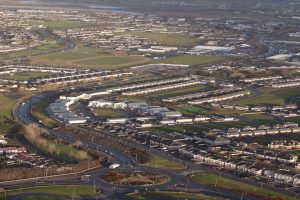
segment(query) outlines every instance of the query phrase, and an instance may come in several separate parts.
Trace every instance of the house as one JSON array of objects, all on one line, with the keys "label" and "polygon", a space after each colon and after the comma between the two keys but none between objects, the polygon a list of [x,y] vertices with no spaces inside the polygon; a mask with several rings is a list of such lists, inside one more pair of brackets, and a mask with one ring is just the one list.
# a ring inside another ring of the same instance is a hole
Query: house
[{"label": "house", "polygon": [[179,112],[173,111],[168,111],[166,112],[162,112],[161,115],[163,118],[181,118],[182,116],[183,115]]},{"label": "house", "polygon": [[193,121],[193,119],[191,118],[182,118],[174,120],[177,121],[175,122],[179,124],[186,123],[192,123]]},{"label": "house", "polygon": [[298,123],[292,122],[285,122],[283,125],[283,127],[288,128],[294,127],[298,127]]},{"label": "house", "polygon": [[194,118],[194,122],[201,122],[208,121],[212,118],[209,117],[203,116],[197,116]]},{"label": "house", "polygon": [[2,134],[1,136],[0,134],[0,144],[5,145],[7,144],[7,142]]},{"label": "house", "polygon": [[25,153],[26,151],[25,147],[3,147],[5,148],[0,148],[0,154],[6,153],[7,154],[11,154],[18,153],[16,154],[21,153]]},{"label": "house", "polygon": [[160,124],[164,125],[168,125],[175,124],[175,120],[173,119],[162,119],[160,122]]},{"label": "house", "polygon": [[205,136],[207,137],[203,138],[203,142],[204,142],[210,145],[215,146],[219,146],[226,145],[230,144],[230,140],[220,136]]},{"label": "house", "polygon": [[250,126],[245,126],[244,128],[243,126],[243,131],[252,131],[256,130],[256,127]]},{"label": "house", "polygon": [[110,119],[107,119],[106,123],[111,124],[124,124],[128,122],[129,120],[129,118],[114,118]]}]

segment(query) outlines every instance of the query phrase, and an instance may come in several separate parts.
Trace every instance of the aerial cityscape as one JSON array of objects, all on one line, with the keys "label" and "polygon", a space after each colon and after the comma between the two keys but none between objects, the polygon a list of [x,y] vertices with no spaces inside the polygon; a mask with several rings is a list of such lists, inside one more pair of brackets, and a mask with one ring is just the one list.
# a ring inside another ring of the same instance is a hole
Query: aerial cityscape
[{"label": "aerial cityscape", "polygon": [[294,0],[76,0],[0,0],[0,200],[60,200],[77,199],[92,200],[105,199],[128,200],[171,200],[175,199],[200,200],[293,200],[300,199],[300,0]]}]

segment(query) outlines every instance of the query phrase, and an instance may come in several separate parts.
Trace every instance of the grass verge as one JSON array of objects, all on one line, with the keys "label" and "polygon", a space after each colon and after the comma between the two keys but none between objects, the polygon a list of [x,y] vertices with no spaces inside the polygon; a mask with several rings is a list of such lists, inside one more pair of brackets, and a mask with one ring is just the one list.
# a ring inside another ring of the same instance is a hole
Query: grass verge
[{"label": "grass verge", "polygon": [[70,196],[81,197],[89,197],[95,195],[96,193],[93,187],[85,185],[55,185],[51,186],[42,186],[23,188],[13,190],[9,190],[5,192],[1,192],[0,195],[0,200],[2,200],[6,199],[5,197],[11,196],[24,193],[43,193],[54,194]]},{"label": "grass verge", "polygon": [[171,161],[155,155],[151,155],[149,161],[143,164],[146,166],[156,168],[168,169],[177,170],[184,169],[184,166],[182,164]]},{"label": "grass verge", "polygon": [[[146,199],[144,200],[151,199],[184,199],[211,200],[216,200],[221,198],[212,197],[200,193],[194,194],[195,193],[177,192],[161,191],[159,192],[149,192],[131,193],[127,195],[130,197],[136,199]],[[222,198],[220,199],[222,200]]]},{"label": "grass verge", "polygon": [[267,198],[271,200],[272,198],[273,200],[277,199],[294,200],[295,198],[285,195],[279,193],[274,191],[255,186],[248,184],[243,183],[226,178],[218,176],[213,174],[205,173],[196,173],[192,176],[192,180],[198,183],[209,186],[214,187],[222,188],[222,189],[243,193],[247,193],[248,195],[252,195],[263,199]]}]

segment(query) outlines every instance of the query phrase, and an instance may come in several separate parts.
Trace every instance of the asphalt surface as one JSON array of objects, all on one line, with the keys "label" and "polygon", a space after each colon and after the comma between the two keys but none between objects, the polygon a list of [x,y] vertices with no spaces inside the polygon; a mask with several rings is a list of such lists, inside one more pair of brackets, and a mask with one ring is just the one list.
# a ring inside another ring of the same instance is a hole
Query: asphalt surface
[{"label": "asphalt surface", "polygon": [[[109,183],[100,178],[105,175],[110,169],[103,167],[100,169],[93,170],[85,174],[90,176],[89,180],[82,181],[81,174],[76,175],[53,177],[47,177],[36,180],[29,180],[15,181],[7,183],[0,183],[0,187],[9,188],[15,188],[46,184],[46,185],[53,184],[88,184],[93,186],[100,190],[101,194],[96,198],[105,199],[125,199],[124,194],[138,190],[139,191],[154,191],[158,190],[181,191],[195,191],[219,197],[223,197],[227,199],[244,199],[255,200],[256,198],[246,195],[241,196],[241,194],[228,191],[224,191],[217,188],[212,188],[198,184],[192,181],[182,173],[164,169],[152,168],[139,165],[130,157],[126,155],[126,154],[115,149],[77,138],[73,136],[56,131],[57,130],[47,129],[50,135],[64,140],[69,143],[73,143],[80,140],[84,146],[110,155],[114,158],[114,162],[120,164],[119,170],[128,172],[139,171],[161,174],[170,177],[169,181],[160,185],[153,185],[139,186],[117,185]],[[43,125],[36,122],[31,115],[31,109],[33,105],[43,101],[50,94],[40,94],[42,95],[37,95],[18,105],[13,111],[14,119],[21,124],[27,124],[34,123],[45,128]],[[17,195],[10,198],[15,200],[20,199],[21,195]]]}]

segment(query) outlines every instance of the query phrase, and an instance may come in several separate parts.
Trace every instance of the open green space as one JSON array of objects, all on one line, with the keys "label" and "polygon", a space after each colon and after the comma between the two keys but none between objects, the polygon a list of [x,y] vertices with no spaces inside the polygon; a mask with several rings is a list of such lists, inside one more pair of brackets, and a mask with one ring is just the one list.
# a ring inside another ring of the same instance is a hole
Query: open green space
[{"label": "open green space", "polygon": [[300,37],[289,37],[289,40],[293,41],[300,42]]},{"label": "open green space", "polygon": [[42,103],[35,104],[32,108],[32,109],[31,113],[34,118],[42,123],[46,126],[50,128],[53,128],[58,127],[59,123],[55,120],[51,118],[47,115],[46,108],[48,107],[49,103],[50,102],[40,102]]},{"label": "open green space", "polygon": [[11,116],[11,112],[13,108],[16,103],[16,99],[1,95],[0,96],[0,112],[3,117],[3,115],[10,118]]},{"label": "open green space", "polygon": [[171,161],[155,155],[151,154],[150,159],[145,163],[143,164],[146,166],[156,168],[168,169],[177,170],[183,169],[186,168],[182,164]]},{"label": "open green space", "polygon": [[44,72],[21,72],[10,76],[6,76],[7,79],[22,81],[26,81],[31,79],[43,77],[50,76],[51,74],[52,73]]},{"label": "open green space", "polygon": [[30,196],[27,196],[22,199],[24,200],[63,200],[64,198],[49,197],[46,195],[34,195]]},{"label": "open green space", "polygon": [[283,120],[286,122],[295,122],[300,123],[300,116],[296,117],[292,117],[286,118]]},{"label": "open green space", "polygon": [[166,33],[150,32],[139,32],[131,31],[133,32],[128,32],[120,33],[120,35],[128,35],[140,37],[145,38],[150,42],[159,44],[160,45],[172,46],[183,47],[191,47],[197,45],[199,41],[191,36],[186,34],[170,34]]},{"label": "open green space", "polygon": [[[69,145],[62,143],[57,143],[54,141],[49,139],[45,141],[48,143],[48,146],[53,145],[55,145],[55,151],[56,156],[63,160],[75,161],[86,160],[90,160],[92,159],[91,156],[87,155],[85,151],[82,151],[70,145]],[[44,150],[46,151],[49,153],[50,153],[48,148]]]},{"label": "open green space", "polygon": [[273,124],[277,122],[272,116],[261,113],[252,113],[248,114],[243,114],[242,117],[246,119],[253,120],[253,121],[258,123],[261,124]]},{"label": "open green space", "polygon": [[4,55],[3,57],[13,59],[13,58],[24,57],[33,55],[42,53],[48,51],[59,49],[65,47],[62,44],[58,43],[46,43],[39,46],[31,48],[33,49],[29,49],[22,51],[12,52]]},{"label": "open green space", "polygon": [[68,144],[63,142],[63,140],[47,137],[45,133],[44,129],[41,128],[34,124],[26,124],[28,125],[23,125],[22,131],[24,136],[28,142],[32,144],[35,148],[40,150],[47,154],[57,158],[63,161],[69,161],[73,162],[85,160],[92,160],[92,157],[84,150],[80,150],[81,143],[77,142],[73,144]]},{"label": "open green space", "polygon": [[95,113],[99,116],[107,118],[119,118],[126,117],[126,113],[120,110],[105,108],[95,108]]},{"label": "open green space", "polygon": [[178,105],[177,107],[176,105],[176,110],[180,112],[185,115],[196,115],[203,114],[207,112],[208,112],[208,110],[199,106],[187,105]]},{"label": "open green space", "polygon": [[78,66],[82,66],[97,67],[111,68],[128,67],[136,65],[144,64],[148,63],[149,59],[141,56],[100,56],[102,57],[92,58],[84,60],[75,61],[74,64]]},{"label": "open green space", "polygon": [[141,56],[129,55],[124,52],[119,52],[112,50],[108,50],[97,48],[85,47],[79,44],[75,49],[63,51],[63,52],[54,53],[35,57],[31,59],[31,63],[36,64],[41,64],[59,66],[85,67],[88,68],[107,68],[111,69],[114,68],[127,67],[135,65],[148,63],[152,61],[151,59]]},{"label": "open green space", "polygon": [[16,103],[16,99],[0,95],[0,134],[5,134],[11,130],[12,130],[15,125],[15,123],[10,119],[12,118],[11,114],[12,110]]},{"label": "open green space", "polygon": [[248,184],[236,181],[209,173],[196,173],[192,176],[192,180],[201,184],[213,187],[216,187],[232,191],[240,192],[241,193],[246,193],[249,195],[253,195],[260,198],[264,199],[266,198],[273,199],[277,199],[294,200],[295,198],[285,195],[281,194],[281,193],[266,189]]},{"label": "open green space", "polygon": [[158,60],[156,62],[160,63],[171,64],[180,64],[193,66],[196,65],[205,64],[218,61],[223,59],[222,57],[214,56],[210,56],[186,55],[182,55],[180,56],[171,57],[167,58]]},{"label": "open green space", "polygon": [[127,195],[131,197],[131,198],[138,199],[150,200],[161,199],[184,199],[203,200],[215,200],[220,199],[222,200],[223,198],[209,196],[199,193],[195,193],[177,192],[164,191],[160,191],[158,192],[143,192],[131,193]]},{"label": "open green space", "polygon": [[206,86],[195,86],[197,87],[193,87],[177,89],[169,91],[153,93],[145,96],[152,98],[165,98],[172,97],[176,96],[189,94],[203,91],[208,89],[210,87]]},{"label": "open green space", "polygon": [[44,193],[53,194],[64,195],[72,197],[72,196],[77,197],[87,197],[94,196],[96,193],[93,187],[85,185],[54,185],[50,186],[42,186],[23,188],[13,190],[9,190],[5,192],[0,192],[0,200],[4,200],[7,198],[6,197],[18,194],[27,193]]},{"label": "open green space", "polygon": [[233,127],[240,128],[241,128],[248,125],[253,125],[255,124],[244,122],[237,121],[235,122],[213,122],[205,123],[189,124],[185,124],[170,126],[153,127],[146,129],[153,133],[157,133],[158,134],[162,132],[181,132],[188,131],[195,132],[208,131],[212,129],[224,129]]},{"label": "open green space", "polygon": [[300,88],[296,88],[298,89],[294,89],[276,90],[264,90],[259,92],[261,93],[257,96],[251,97],[246,99],[242,99],[236,102],[234,102],[238,105],[284,105],[285,101],[289,98],[291,97],[300,95]]},{"label": "open green space", "polygon": [[47,21],[40,23],[48,28],[55,29],[69,29],[78,28],[82,26],[83,25],[84,25],[83,23],[72,21],[64,21],[51,20]]}]

